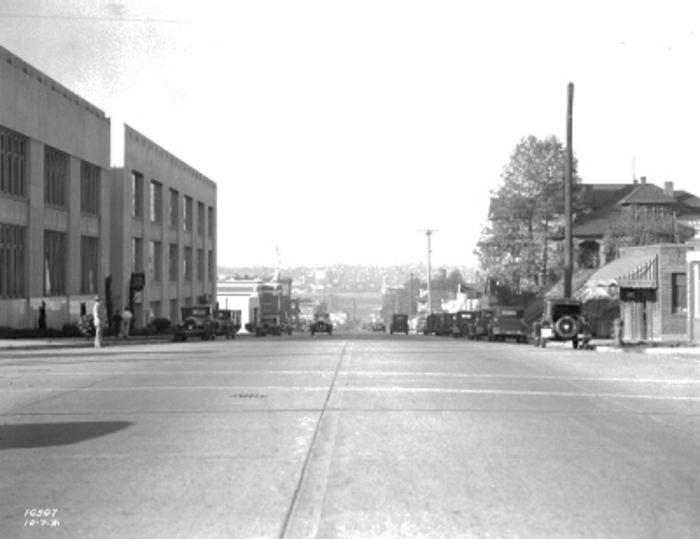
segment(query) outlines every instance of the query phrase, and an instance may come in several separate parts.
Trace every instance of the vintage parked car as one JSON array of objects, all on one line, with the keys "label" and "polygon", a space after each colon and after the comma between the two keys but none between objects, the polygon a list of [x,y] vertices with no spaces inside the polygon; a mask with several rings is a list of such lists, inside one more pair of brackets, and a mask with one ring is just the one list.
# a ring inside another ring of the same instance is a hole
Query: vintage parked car
[{"label": "vintage parked car", "polygon": [[386,331],[386,327],[384,323],[382,322],[373,322],[370,328],[372,332],[382,332],[382,333]]},{"label": "vintage parked car", "polygon": [[590,326],[582,313],[582,303],[578,300],[566,298],[545,298],[540,300],[542,313],[532,324],[532,341],[535,346],[545,347],[549,341],[571,341],[574,348],[588,349],[591,336]]},{"label": "vintage parked car", "polygon": [[473,327],[473,332],[470,338],[474,339],[478,339],[481,337],[488,337],[490,324],[494,316],[494,310],[490,308],[485,308],[477,310],[476,317]]},{"label": "vintage parked car", "polygon": [[453,324],[452,333],[455,338],[464,337],[474,338],[473,337],[475,330],[474,326],[475,326],[477,314],[475,311],[458,311],[455,315]]},{"label": "vintage parked car", "polygon": [[262,315],[259,323],[255,326],[254,331],[256,337],[267,336],[265,335],[281,336],[283,332],[282,324],[279,315]]},{"label": "vintage parked car", "polygon": [[224,335],[228,339],[234,339],[241,327],[241,310],[216,309],[214,313],[215,331],[215,335]]},{"label": "vintage parked car", "polygon": [[314,316],[314,321],[311,325],[309,329],[312,336],[319,332],[324,333],[328,333],[328,335],[332,335],[333,329],[333,325],[330,319],[330,316],[326,313],[319,313]]},{"label": "vintage parked car", "polygon": [[528,333],[527,328],[523,319],[524,311],[523,307],[511,306],[496,306],[493,312],[493,316],[490,321],[488,327],[488,340],[491,341],[499,340],[503,341],[507,338],[513,338],[518,342],[527,342],[528,338]]},{"label": "vintage parked car", "polygon": [[176,326],[173,335],[173,339],[177,341],[184,341],[189,337],[199,337],[203,340],[211,340],[215,339],[216,331],[216,325],[213,315],[214,308],[210,305],[198,305],[196,306],[187,306],[181,308],[181,314],[182,322]]},{"label": "vintage parked car", "polygon": [[391,321],[390,326],[390,334],[396,333],[405,333],[407,336],[409,331],[408,320],[408,315],[402,314],[394,314]]}]

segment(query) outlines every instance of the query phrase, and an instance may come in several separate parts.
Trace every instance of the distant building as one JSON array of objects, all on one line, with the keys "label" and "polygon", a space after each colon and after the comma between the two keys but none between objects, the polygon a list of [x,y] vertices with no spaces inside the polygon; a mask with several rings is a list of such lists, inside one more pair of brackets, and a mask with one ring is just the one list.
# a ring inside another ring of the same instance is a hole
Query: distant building
[{"label": "distant building", "polygon": [[256,278],[241,278],[225,277],[219,279],[217,283],[216,298],[219,308],[226,309],[241,310],[241,333],[247,333],[246,325],[256,325],[260,319],[260,286],[263,280]]},{"label": "distant building", "polygon": [[89,312],[97,294],[104,294],[110,272],[110,239],[112,234],[110,219],[110,123],[104,112],[7,50],[0,46],[0,325],[19,328],[36,327],[40,302],[45,301],[47,327],[57,328],[78,318],[82,309]]},{"label": "distant building", "polygon": [[246,324],[255,325],[259,322],[262,316],[277,315],[283,323],[296,324],[299,310],[298,304],[293,304],[291,296],[292,278],[285,278],[275,275],[272,279],[223,277],[217,281],[216,300],[220,308],[241,310],[242,332],[246,332]]},{"label": "distant building", "polygon": [[572,230],[577,255],[575,263],[580,268],[595,268],[606,264],[609,260],[604,248],[604,241],[610,232],[611,224],[624,213],[639,208],[653,209],[664,212],[674,217],[679,227],[684,226],[700,233],[700,199],[685,191],[674,190],[673,182],[665,182],[663,189],[647,182],[643,176],[639,182],[628,184],[581,184],[583,210],[577,217]]}]

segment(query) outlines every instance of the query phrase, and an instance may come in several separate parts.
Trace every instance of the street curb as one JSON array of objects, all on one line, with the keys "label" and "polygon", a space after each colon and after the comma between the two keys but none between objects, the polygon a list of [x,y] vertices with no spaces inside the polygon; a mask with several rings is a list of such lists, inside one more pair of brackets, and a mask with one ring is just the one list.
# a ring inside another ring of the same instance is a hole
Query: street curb
[{"label": "street curb", "polygon": [[620,347],[603,345],[605,346],[597,346],[595,350],[601,352],[624,353],[628,353],[654,355],[673,355],[696,356],[700,359],[700,347],[623,347],[625,346]]},{"label": "street curb", "polygon": [[[10,344],[6,342],[0,342],[0,351],[15,351],[60,349],[67,348],[94,348],[94,342],[91,338],[90,340],[82,340],[63,342],[61,340],[49,341],[43,341],[35,343],[25,342],[15,345]],[[103,341],[102,348],[110,348],[124,345],[129,346],[133,345],[156,344],[168,343],[173,342],[172,339],[151,338],[151,339],[145,338],[124,339]]]}]

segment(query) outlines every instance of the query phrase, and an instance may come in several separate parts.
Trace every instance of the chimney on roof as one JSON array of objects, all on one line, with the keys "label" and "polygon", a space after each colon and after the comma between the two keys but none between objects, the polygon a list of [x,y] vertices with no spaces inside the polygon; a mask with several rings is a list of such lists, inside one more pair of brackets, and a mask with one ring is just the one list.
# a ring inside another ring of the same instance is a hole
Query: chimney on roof
[{"label": "chimney on roof", "polygon": [[640,183],[644,185],[645,183],[646,185],[646,176],[641,176],[640,179]]},{"label": "chimney on roof", "polygon": [[668,181],[664,182],[664,194],[668,196],[673,198],[674,194],[674,186],[672,181]]}]

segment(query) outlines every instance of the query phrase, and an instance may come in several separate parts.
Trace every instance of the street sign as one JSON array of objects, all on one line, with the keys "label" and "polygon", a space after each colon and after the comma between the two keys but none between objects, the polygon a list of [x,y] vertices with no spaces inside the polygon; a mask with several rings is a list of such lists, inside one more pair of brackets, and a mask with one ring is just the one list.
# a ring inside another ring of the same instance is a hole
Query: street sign
[{"label": "street sign", "polygon": [[143,289],[145,284],[145,273],[131,273],[130,285],[131,289],[135,291],[139,291]]}]

